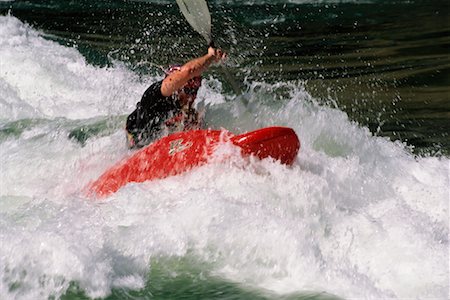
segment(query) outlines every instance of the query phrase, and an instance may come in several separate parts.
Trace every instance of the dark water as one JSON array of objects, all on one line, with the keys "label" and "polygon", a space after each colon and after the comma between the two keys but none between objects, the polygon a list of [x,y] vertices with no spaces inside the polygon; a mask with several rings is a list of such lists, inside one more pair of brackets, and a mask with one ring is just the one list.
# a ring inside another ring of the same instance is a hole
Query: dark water
[{"label": "dark water", "polygon": [[[326,1],[320,4],[292,4],[285,1],[232,1],[209,1],[213,24],[213,34],[217,43],[229,52],[230,59],[228,68],[239,82],[265,81],[269,82],[307,80],[308,93],[347,112],[351,119],[369,128],[373,133],[404,142],[414,147],[416,153],[450,153],[450,56],[449,52],[450,36],[448,1],[362,1],[348,2]],[[59,43],[76,46],[93,64],[106,65],[114,58],[125,62],[133,69],[144,74],[157,72],[160,65],[184,61],[205,51],[204,41],[184,20],[175,3],[168,1],[15,1],[0,4],[0,14],[9,13],[45,32]]]}]

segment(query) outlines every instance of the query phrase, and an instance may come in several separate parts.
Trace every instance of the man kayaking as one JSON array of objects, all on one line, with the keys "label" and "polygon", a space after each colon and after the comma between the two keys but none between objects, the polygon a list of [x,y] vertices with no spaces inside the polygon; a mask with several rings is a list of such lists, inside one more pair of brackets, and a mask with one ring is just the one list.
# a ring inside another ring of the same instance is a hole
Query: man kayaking
[{"label": "man kayaking", "polygon": [[220,49],[209,47],[207,54],[198,58],[192,60],[181,66],[173,66],[166,72],[166,76],[163,80],[152,84],[144,93],[135,110],[128,116],[126,124],[127,138],[129,148],[139,148],[148,144],[157,137],[163,134],[165,129],[170,132],[201,128],[201,119],[193,106],[198,90],[201,85],[201,74],[208,68],[211,63],[220,61],[226,58],[226,54]]}]

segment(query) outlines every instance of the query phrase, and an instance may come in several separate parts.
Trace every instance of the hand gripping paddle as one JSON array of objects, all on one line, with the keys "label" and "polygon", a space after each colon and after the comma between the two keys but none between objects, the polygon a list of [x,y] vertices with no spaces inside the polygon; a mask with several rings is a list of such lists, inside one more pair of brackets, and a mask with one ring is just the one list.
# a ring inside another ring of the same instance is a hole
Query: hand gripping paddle
[{"label": "hand gripping paddle", "polygon": [[[211,32],[211,16],[207,4],[205,0],[176,0],[177,3],[181,11],[188,22],[192,27],[196,31],[206,39],[208,46],[214,47],[214,43],[212,39]],[[240,95],[241,93],[236,83],[227,70],[224,67],[223,70],[228,81],[237,95]]]}]

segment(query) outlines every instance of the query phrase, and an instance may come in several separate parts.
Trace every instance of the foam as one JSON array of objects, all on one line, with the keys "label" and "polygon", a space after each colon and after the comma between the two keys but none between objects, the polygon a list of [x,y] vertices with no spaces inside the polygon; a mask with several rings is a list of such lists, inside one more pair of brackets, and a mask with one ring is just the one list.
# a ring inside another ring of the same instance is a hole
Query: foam
[{"label": "foam", "polygon": [[[162,257],[181,257],[192,255],[209,266],[211,274],[234,282],[283,294],[305,291],[325,291],[346,298],[446,298],[448,294],[448,227],[449,160],[443,157],[414,157],[403,144],[372,136],[368,130],[350,121],[344,112],[318,104],[306,91],[302,82],[269,84],[253,82],[244,102],[234,101],[221,96],[221,87],[215,78],[204,79],[206,83],[199,96],[207,99],[210,122],[217,127],[223,126],[237,132],[273,125],[294,127],[302,142],[299,158],[290,168],[271,161],[240,160],[217,161],[182,175],[157,181],[128,185],[101,203],[83,197],[82,188],[115,162],[127,155],[122,131],[118,130],[109,135],[88,139],[84,147],[68,138],[68,118],[83,119],[92,116],[122,114],[136,102],[125,97],[138,97],[146,86],[120,65],[109,68],[100,68],[88,65],[76,49],[64,47],[44,39],[34,30],[11,16],[0,17],[0,53],[2,60],[0,83],[2,105],[11,110],[0,117],[10,121],[27,117],[44,117],[50,120],[30,126],[18,136],[2,140],[0,150],[0,242],[0,294],[6,298],[34,299],[62,296],[73,280],[91,297],[106,297],[114,287],[143,288],[155,259]],[[70,106],[70,110],[55,104],[56,99]],[[29,69],[33,78],[24,73]]]},{"label": "foam", "polygon": [[2,114],[1,119],[14,120],[25,117],[48,118],[62,117],[74,119],[90,118],[95,116],[121,114],[124,109],[129,109],[139,98],[145,86],[137,81],[137,77],[120,64],[113,68],[99,68],[87,64],[83,56],[74,48],[66,47],[45,39],[36,31],[14,17],[8,16],[0,16],[0,79]]}]

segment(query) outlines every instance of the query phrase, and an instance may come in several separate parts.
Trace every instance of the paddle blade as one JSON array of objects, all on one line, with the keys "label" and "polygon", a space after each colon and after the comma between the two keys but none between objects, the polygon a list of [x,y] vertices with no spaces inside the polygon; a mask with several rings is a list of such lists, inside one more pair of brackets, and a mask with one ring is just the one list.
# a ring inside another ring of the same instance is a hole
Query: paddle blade
[{"label": "paddle blade", "polygon": [[208,44],[211,42],[211,18],[209,10],[207,4],[205,0],[176,0],[177,3],[181,11],[188,22],[194,29],[204,37]]}]

